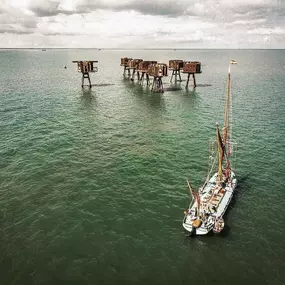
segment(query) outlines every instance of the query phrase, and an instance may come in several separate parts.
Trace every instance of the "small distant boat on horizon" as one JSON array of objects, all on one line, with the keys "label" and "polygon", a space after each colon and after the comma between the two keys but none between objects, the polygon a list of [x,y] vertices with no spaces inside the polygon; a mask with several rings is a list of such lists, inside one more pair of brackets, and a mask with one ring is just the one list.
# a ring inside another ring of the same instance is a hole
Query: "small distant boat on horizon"
[{"label": "small distant boat on horizon", "polygon": [[[194,191],[188,180],[187,181],[188,186],[193,199],[190,203],[188,210],[184,210],[183,228],[192,235],[205,235],[212,231],[215,233],[220,233],[223,229],[225,225],[223,217],[230,203],[237,185],[237,179],[230,163],[230,157],[232,154],[233,149],[231,128],[231,105],[230,107],[231,101],[230,82],[231,78],[230,73],[230,68],[231,64],[236,64],[236,61],[231,60],[229,66],[227,84],[227,91],[224,118],[224,124],[221,136],[218,124],[216,124],[216,140],[215,145],[212,145],[217,155],[215,157],[205,182],[203,186],[199,188],[199,192],[194,192]],[[218,168],[216,173],[214,173],[210,179],[212,170],[218,158]]]},{"label": "small distant boat on horizon", "polygon": [[46,49],[42,49],[42,51],[46,51]]}]

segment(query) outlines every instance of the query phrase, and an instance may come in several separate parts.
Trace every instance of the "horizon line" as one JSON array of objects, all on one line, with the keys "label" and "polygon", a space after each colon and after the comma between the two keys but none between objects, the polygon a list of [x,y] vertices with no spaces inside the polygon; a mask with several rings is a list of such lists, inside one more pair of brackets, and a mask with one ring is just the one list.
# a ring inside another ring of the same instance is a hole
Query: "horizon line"
[{"label": "horizon line", "polygon": [[90,47],[86,48],[82,47],[0,47],[0,50],[15,49],[32,49],[41,50],[64,49],[68,50],[69,49],[73,50],[77,49],[96,50],[175,50],[225,50],[284,50],[285,48],[112,48],[94,47]]}]

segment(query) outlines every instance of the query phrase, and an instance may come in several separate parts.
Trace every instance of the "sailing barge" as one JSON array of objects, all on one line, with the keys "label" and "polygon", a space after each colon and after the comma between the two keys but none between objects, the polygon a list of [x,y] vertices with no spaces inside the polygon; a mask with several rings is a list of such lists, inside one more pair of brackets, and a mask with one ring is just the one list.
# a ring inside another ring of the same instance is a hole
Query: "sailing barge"
[{"label": "sailing barge", "polygon": [[[236,63],[235,61],[231,61],[229,67],[227,82],[226,102],[225,106],[224,123],[221,135],[218,124],[216,126],[216,141],[218,157],[218,170],[211,176],[210,171],[205,182],[198,192],[194,191],[188,180],[187,183],[191,194],[193,198],[189,206],[188,210],[184,211],[183,227],[188,233],[195,235],[203,235],[208,234],[211,230],[215,233],[220,233],[224,227],[224,222],[223,217],[232,199],[234,191],[237,185],[237,179],[230,163],[230,157],[232,153],[231,126],[230,119],[230,106],[231,102],[230,81],[230,65]],[[215,162],[215,160],[211,168],[213,169]]]}]

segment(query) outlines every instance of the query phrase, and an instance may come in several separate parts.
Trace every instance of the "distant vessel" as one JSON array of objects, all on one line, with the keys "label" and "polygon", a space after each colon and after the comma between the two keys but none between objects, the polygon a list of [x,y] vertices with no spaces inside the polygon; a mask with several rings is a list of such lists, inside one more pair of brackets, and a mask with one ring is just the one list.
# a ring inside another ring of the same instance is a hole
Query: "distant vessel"
[{"label": "distant vessel", "polygon": [[194,191],[187,179],[187,183],[191,194],[193,198],[189,206],[188,210],[184,211],[183,228],[191,234],[200,235],[204,235],[213,230],[214,233],[220,233],[224,227],[224,222],[223,217],[233,196],[234,191],[237,185],[237,179],[230,165],[230,157],[232,153],[231,128],[231,124],[230,120],[231,116],[230,111],[231,100],[230,83],[230,65],[237,62],[231,59],[229,66],[227,84],[226,101],[224,119],[224,124],[221,136],[218,124],[216,124],[216,148],[218,156],[218,168],[216,174],[215,172],[209,180],[211,173],[216,161],[214,161],[203,186],[199,189],[198,193]]},{"label": "distant vessel", "polygon": [[46,51],[46,49],[42,49],[42,51]]}]

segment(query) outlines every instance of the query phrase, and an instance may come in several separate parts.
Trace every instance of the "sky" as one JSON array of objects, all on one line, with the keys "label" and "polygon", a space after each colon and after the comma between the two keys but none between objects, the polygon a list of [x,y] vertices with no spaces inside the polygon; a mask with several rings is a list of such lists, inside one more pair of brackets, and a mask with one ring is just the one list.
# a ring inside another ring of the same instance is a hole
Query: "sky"
[{"label": "sky", "polygon": [[266,49],[285,48],[285,0],[148,0],[0,0],[0,48],[123,48],[234,48],[262,48]]}]

